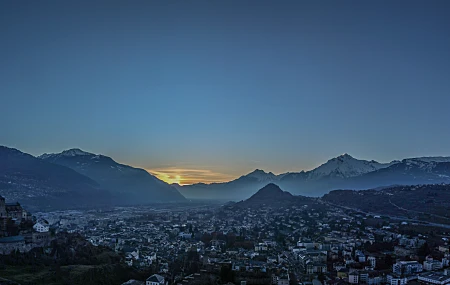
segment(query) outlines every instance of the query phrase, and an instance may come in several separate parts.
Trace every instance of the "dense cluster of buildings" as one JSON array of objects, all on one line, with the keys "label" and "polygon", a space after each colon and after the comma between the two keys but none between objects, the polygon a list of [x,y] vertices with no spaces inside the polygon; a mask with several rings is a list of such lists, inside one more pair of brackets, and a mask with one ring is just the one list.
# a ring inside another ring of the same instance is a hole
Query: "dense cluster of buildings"
[{"label": "dense cluster of buildings", "polygon": [[450,261],[449,229],[430,229],[422,225],[389,218],[359,213],[319,202],[302,205],[273,206],[269,204],[238,208],[233,204],[220,205],[216,204],[161,205],[132,207],[119,207],[107,209],[36,213],[34,218],[17,203],[9,204],[0,196],[0,254],[7,254],[14,250],[25,251],[37,246],[48,246],[51,233],[66,232],[80,233],[94,245],[108,247],[123,255],[126,264],[137,269],[151,269],[155,274],[146,279],[129,284],[181,284],[185,285],[206,284],[261,284],[282,285],[293,284],[316,285],[355,284],[379,285],[383,284],[398,285],[418,283],[443,285],[450,284],[449,259]]},{"label": "dense cluster of buildings", "polygon": [[[328,285],[337,284],[365,284],[374,285],[383,284],[400,285],[413,282],[432,284],[448,284],[450,280],[448,273],[449,259],[448,233],[443,229],[439,237],[433,240],[419,231],[411,231],[416,225],[377,216],[370,216],[335,207],[318,204],[283,207],[267,205],[237,209],[230,205],[210,205],[182,206],[122,207],[106,210],[76,211],[64,211],[48,213],[37,213],[38,219],[47,221],[57,231],[80,232],[93,244],[107,246],[124,254],[126,264],[138,268],[151,268],[169,284],[214,284],[231,282],[235,284],[271,284],[275,285],[294,284]],[[420,257],[419,251],[433,242],[435,246],[429,249],[425,258]],[[46,230],[46,226],[35,223],[35,231]]]}]

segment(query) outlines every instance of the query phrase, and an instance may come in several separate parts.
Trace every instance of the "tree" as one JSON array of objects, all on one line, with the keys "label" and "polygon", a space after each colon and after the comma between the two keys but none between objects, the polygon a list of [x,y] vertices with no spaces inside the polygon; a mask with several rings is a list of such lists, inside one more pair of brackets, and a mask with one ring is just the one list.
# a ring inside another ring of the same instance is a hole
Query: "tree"
[{"label": "tree", "polygon": [[393,259],[391,255],[390,254],[386,254],[385,257],[384,261],[386,268],[392,268],[393,263]]},{"label": "tree", "polygon": [[318,277],[318,279],[323,285],[324,280],[325,282],[325,277],[324,273],[320,272],[322,273],[319,273],[317,279]]},{"label": "tree", "polygon": [[220,277],[222,281],[222,283],[234,282],[234,279],[235,275],[230,266],[224,265],[221,268],[220,273]]},{"label": "tree", "polygon": [[426,242],[418,249],[417,253],[418,255],[421,259],[425,259],[425,257],[431,253],[431,249],[429,247],[428,243]]}]

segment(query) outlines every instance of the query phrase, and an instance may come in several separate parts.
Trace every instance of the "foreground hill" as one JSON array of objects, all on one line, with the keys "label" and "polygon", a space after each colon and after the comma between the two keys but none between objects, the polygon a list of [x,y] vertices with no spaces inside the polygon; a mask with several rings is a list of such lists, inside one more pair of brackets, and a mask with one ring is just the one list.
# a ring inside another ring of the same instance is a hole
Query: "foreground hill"
[{"label": "foreground hill", "polygon": [[270,183],[265,186],[259,190],[253,195],[249,198],[240,202],[236,203],[232,205],[233,207],[248,208],[262,207],[263,206],[278,208],[279,207],[287,207],[295,205],[303,205],[308,204],[314,202],[314,198],[305,197],[301,196],[295,196],[288,192],[283,190],[277,185],[273,183]]},{"label": "foreground hill", "polygon": [[98,182],[100,186],[110,191],[117,201],[123,204],[137,204],[159,202],[171,202],[184,201],[185,199],[177,190],[176,188],[160,180],[143,169],[136,168],[115,162],[112,158],[102,155],[98,155],[86,152],[79,149],[71,149],[55,154],[44,154],[38,157],[44,161],[64,166],[72,169]]},{"label": "foreground hill", "polygon": [[5,197],[9,201],[19,201],[23,204],[29,206],[33,209],[36,207],[41,208],[50,207],[55,208],[78,207],[110,204],[111,200],[111,195],[95,181],[69,168],[60,165],[56,165],[22,152],[16,149],[0,146],[0,195]]},{"label": "foreground hill", "polygon": [[375,161],[369,161],[356,159],[347,154],[331,159],[311,171],[293,172],[276,175],[259,170],[250,173],[230,182],[206,184],[197,184],[178,187],[179,191],[187,198],[219,199],[240,200],[248,198],[259,189],[268,183],[272,182],[284,189],[296,195],[302,195],[318,197],[336,189],[352,189],[356,190],[377,188],[381,186],[400,185],[411,185],[445,183],[450,183],[450,157],[424,157],[405,159],[401,161],[393,161],[389,163],[379,163]]},{"label": "foreground hill", "polygon": [[374,213],[384,215],[401,216],[413,219],[429,221],[435,223],[450,224],[450,185],[444,184],[437,184],[435,185],[397,186],[384,188],[377,190],[353,191],[355,190],[335,190],[323,196],[322,200],[328,203],[358,210],[370,213]]}]

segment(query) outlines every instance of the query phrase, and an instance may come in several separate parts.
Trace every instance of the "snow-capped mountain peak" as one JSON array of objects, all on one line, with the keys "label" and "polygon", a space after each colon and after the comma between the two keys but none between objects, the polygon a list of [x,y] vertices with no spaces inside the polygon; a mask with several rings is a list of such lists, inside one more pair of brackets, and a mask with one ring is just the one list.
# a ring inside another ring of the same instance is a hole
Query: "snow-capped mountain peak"
[{"label": "snow-capped mountain peak", "polygon": [[346,153],[331,159],[326,162],[313,170],[309,172],[309,178],[314,179],[320,178],[326,176],[332,176],[344,178],[357,176],[363,174],[370,172],[375,171],[382,168],[389,167],[393,163],[379,163],[373,160],[372,161],[360,160],[354,158],[350,155]]},{"label": "snow-capped mountain peak", "polygon": [[352,156],[347,153],[344,153],[344,154],[337,156],[339,157],[333,158],[336,159],[347,160],[354,159]]},{"label": "snow-capped mountain peak", "polygon": [[39,156],[38,157],[38,158],[45,159],[58,156],[72,157],[77,156],[85,156],[90,155],[88,156],[94,155],[94,154],[87,152],[84,151],[78,148],[75,148],[71,149],[65,150],[60,153],[48,153],[50,154],[45,153]]},{"label": "snow-capped mountain peak", "polygon": [[66,150],[61,153],[61,155],[66,156],[70,156],[87,155],[93,155],[92,153],[86,152],[78,148],[74,148],[72,149]]}]

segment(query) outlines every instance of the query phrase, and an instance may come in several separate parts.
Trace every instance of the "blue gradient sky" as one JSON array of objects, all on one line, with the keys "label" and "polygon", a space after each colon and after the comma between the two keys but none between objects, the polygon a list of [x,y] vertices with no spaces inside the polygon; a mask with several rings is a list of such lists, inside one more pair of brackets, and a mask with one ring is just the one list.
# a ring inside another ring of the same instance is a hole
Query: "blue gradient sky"
[{"label": "blue gradient sky", "polygon": [[256,1],[0,1],[0,8],[0,144],[15,147],[35,155],[74,147],[111,156],[120,162],[142,167],[163,174],[175,175],[208,182],[229,179],[258,168],[277,173],[312,168],[346,151],[355,157],[385,161],[413,156],[450,155],[450,9],[450,1]]}]

